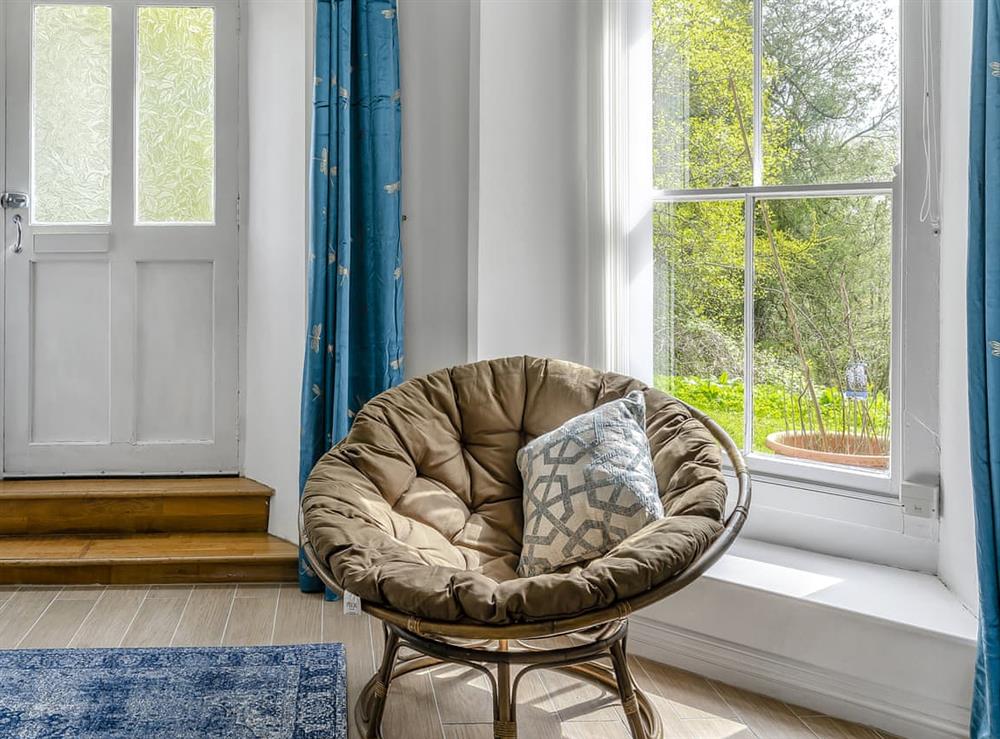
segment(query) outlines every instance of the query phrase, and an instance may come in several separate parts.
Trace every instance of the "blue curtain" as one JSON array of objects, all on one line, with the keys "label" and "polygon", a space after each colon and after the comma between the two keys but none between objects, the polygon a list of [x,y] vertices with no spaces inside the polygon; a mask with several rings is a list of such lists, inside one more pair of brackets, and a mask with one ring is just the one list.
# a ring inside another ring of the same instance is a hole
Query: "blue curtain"
[{"label": "blue curtain", "polygon": [[[316,460],[347,433],[353,416],[372,397],[402,380],[403,341],[402,257],[400,235],[401,130],[396,0],[317,0],[311,194],[312,218],[308,260],[308,317],[301,408],[300,492]],[[303,590],[318,591],[323,586],[300,556],[300,585]]]},{"label": "blue curtain", "polygon": [[969,394],[972,469],[980,598],[979,638],[970,733],[976,739],[1000,736],[1000,8],[995,0],[975,0],[970,125],[968,271],[967,275]]}]

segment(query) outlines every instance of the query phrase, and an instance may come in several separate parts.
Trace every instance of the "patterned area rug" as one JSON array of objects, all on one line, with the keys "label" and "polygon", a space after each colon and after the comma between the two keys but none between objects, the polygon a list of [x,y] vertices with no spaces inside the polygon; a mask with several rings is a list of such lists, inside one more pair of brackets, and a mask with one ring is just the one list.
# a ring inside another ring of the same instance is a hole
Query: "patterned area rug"
[{"label": "patterned area rug", "polygon": [[267,647],[17,650],[0,652],[0,736],[21,739],[49,737],[95,738],[188,739],[211,737],[277,739],[347,739],[345,655],[342,643]]}]

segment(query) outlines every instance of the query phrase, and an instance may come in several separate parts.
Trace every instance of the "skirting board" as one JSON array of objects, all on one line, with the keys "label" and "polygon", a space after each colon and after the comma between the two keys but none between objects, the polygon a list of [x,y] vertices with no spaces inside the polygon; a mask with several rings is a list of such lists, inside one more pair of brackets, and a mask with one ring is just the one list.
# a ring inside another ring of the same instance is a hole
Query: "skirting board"
[{"label": "skirting board", "polygon": [[879,684],[711,637],[640,616],[631,616],[630,621],[629,646],[632,654],[700,674],[712,679],[814,709],[830,715],[874,726],[909,739],[939,739],[968,736],[969,709],[930,697],[902,690],[892,685]]}]

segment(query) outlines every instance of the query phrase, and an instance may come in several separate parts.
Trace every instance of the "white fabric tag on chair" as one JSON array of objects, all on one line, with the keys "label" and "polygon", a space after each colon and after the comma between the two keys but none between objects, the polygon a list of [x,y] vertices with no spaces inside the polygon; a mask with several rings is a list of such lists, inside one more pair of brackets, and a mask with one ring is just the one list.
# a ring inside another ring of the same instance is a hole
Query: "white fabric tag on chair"
[{"label": "white fabric tag on chair", "polygon": [[344,613],[347,615],[358,615],[362,613],[360,597],[350,592],[345,590],[343,593]]}]

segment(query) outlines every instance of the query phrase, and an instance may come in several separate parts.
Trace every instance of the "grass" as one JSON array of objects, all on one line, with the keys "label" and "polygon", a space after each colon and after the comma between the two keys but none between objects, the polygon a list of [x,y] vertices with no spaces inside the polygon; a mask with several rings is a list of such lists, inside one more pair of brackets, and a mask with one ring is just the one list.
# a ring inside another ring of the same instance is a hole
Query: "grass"
[{"label": "grass", "polygon": [[[657,375],[654,383],[657,388],[672,395],[701,410],[718,422],[731,436],[741,449],[746,449],[744,442],[744,382],[739,379]],[[795,400],[785,388],[776,385],[756,384],[754,388],[754,418],[752,451],[771,454],[765,443],[766,437],[772,433],[799,427],[792,421],[800,416]],[[845,419],[840,393],[836,388],[817,387],[819,402],[825,426],[830,431],[839,432],[855,428],[849,416]],[[882,433],[888,417],[888,400],[881,393],[875,400],[869,402],[869,411],[875,420],[876,431]],[[846,407],[850,410],[852,401],[847,401]]]}]

